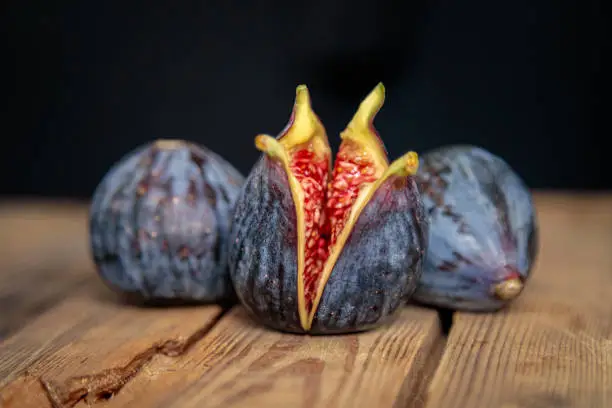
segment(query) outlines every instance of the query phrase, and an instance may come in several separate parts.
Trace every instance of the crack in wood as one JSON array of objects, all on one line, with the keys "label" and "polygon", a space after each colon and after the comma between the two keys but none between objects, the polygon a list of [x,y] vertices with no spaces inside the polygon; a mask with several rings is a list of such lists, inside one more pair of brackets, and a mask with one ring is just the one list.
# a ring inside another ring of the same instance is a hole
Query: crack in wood
[{"label": "crack in wood", "polygon": [[47,397],[53,408],[72,408],[81,401],[91,404],[108,400],[118,393],[121,389],[141,371],[143,367],[157,355],[162,355],[170,357],[179,357],[189,350],[194,344],[204,338],[214,325],[230,310],[224,308],[214,319],[187,338],[172,339],[158,342],[134,357],[124,366],[106,369],[97,373],[69,378],[60,384],[39,377],[38,380],[45,391]]}]

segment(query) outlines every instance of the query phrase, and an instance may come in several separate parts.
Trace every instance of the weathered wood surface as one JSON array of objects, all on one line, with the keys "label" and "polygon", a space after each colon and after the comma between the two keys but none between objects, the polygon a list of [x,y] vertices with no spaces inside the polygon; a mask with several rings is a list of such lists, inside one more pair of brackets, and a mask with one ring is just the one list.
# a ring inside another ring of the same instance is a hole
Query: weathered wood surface
[{"label": "weathered wood surface", "polygon": [[503,313],[485,315],[456,313],[445,352],[431,385],[427,406],[432,408],[479,407],[521,408],[552,407],[563,408],[612,407],[612,199],[608,197],[589,197],[539,196],[537,202],[541,224],[541,251],[536,270],[525,291],[513,306]]},{"label": "weathered wood surface", "polygon": [[220,308],[216,307],[157,309],[145,309],[118,304],[114,298],[91,291],[72,296],[42,316],[0,345],[0,406],[41,408],[50,407],[72,407],[83,401],[90,403],[105,400],[120,390],[123,385],[142,373],[148,373],[146,366],[159,355],[172,359],[184,353],[203,337],[220,313]]},{"label": "weathered wood surface", "polygon": [[446,346],[435,311],[408,306],[391,326],[360,335],[321,337],[295,336],[273,332],[253,324],[240,307],[224,312],[216,306],[173,308],[140,308],[121,303],[95,276],[87,248],[86,208],[78,205],[0,206],[0,333],[13,333],[0,344],[0,407],[164,407],[362,407],[612,407],[612,198],[541,195],[537,199],[542,231],[542,250],[534,275],[521,299],[503,313],[484,315],[457,313]]},{"label": "weathered wood surface", "polygon": [[264,329],[252,323],[239,307],[229,313],[210,333],[189,352],[175,361],[158,360],[149,367],[157,376],[154,384],[149,376],[138,376],[125,387],[124,391],[115,398],[113,407],[152,406],[185,407],[343,407],[363,406],[392,407],[396,400],[408,400],[413,394],[427,358],[440,334],[438,323],[435,315],[427,311],[415,309],[404,311],[391,328],[358,335],[327,337],[310,337],[281,334]]},{"label": "weathered wood surface", "polygon": [[56,304],[70,294],[91,283],[90,266],[86,223],[87,207],[79,203],[27,202],[7,202],[0,205],[0,340],[23,325],[33,317]]}]

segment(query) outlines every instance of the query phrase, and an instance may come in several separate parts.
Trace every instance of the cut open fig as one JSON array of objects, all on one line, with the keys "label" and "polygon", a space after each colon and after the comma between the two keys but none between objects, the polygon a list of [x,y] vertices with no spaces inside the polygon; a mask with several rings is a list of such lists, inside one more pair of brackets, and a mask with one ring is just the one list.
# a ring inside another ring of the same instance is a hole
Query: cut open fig
[{"label": "cut open fig", "polygon": [[292,332],[329,333],[353,332],[376,326],[386,320],[415,289],[420,274],[427,236],[427,224],[414,176],[418,167],[418,155],[411,151],[389,165],[384,145],[373,126],[373,118],[383,105],[385,90],[380,83],[362,102],[353,118],[341,135],[341,144],[334,162],[324,126],[312,109],[308,89],[302,85],[297,88],[294,107],[289,124],[277,138],[261,134],[255,138],[256,147],[264,153],[249,175],[236,205],[232,227],[230,247],[230,267],[235,289],[242,303],[251,314],[268,326]]}]

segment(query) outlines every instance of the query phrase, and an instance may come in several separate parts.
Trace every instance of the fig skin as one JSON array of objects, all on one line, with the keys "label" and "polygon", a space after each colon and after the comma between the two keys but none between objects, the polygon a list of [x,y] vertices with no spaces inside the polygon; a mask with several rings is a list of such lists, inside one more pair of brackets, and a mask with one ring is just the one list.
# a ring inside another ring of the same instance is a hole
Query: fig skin
[{"label": "fig skin", "polygon": [[467,145],[450,145],[433,150],[422,155],[422,164],[417,174],[417,178],[429,219],[429,244],[422,276],[413,300],[428,305],[472,312],[494,312],[504,307],[519,296],[531,273],[538,251],[538,229],[537,216],[530,191],[522,180],[504,160],[479,147]]},{"label": "fig skin", "polygon": [[207,303],[236,300],[229,276],[227,258],[227,240],[233,207],[245,179],[232,165],[209,149],[191,142],[171,139],[155,141],[139,147],[127,154],[110,169],[95,190],[90,209],[89,229],[92,257],[100,277],[109,287],[135,301],[153,304],[192,303]]},{"label": "fig skin", "polygon": [[414,176],[389,177],[381,183],[363,208],[339,254],[315,308],[310,327],[305,328],[300,320],[298,284],[298,216],[286,170],[280,162],[263,153],[248,175],[236,205],[230,235],[230,274],[239,300],[251,316],[260,323],[275,330],[301,334],[337,334],[357,332],[372,329],[388,322],[401,305],[413,294],[421,274],[428,233],[427,219]]}]

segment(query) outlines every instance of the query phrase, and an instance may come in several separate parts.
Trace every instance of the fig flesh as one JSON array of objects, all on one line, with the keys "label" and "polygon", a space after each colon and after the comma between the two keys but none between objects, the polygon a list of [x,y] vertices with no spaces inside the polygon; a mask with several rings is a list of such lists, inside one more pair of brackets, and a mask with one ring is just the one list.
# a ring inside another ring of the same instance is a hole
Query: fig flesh
[{"label": "fig flesh", "polygon": [[94,193],[90,211],[90,241],[93,259],[102,280],[114,289],[130,298],[147,302],[213,302],[235,298],[227,266],[227,238],[232,210],[244,180],[243,176],[225,160],[205,147],[181,140],[159,140],[140,147],[129,153],[109,170]]},{"label": "fig flesh", "polygon": [[255,144],[263,153],[249,174],[236,205],[230,236],[230,272],[238,298],[256,320],[274,329],[297,333],[325,334],[361,331],[383,324],[414,291],[421,272],[427,237],[426,217],[414,176],[418,167],[418,154],[409,152],[389,165],[384,147],[373,125],[373,120],[384,100],[384,87],[380,83],[361,104],[353,119],[341,134],[342,141],[334,164],[325,129],[312,109],[308,90],[304,85],[297,87],[294,108],[288,126],[275,138],[265,135],[256,136]]},{"label": "fig flesh", "polygon": [[430,218],[429,244],[423,272],[414,300],[426,304],[458,310],[487,312],[496,311],[520,295],[530,275],[538,250],[538,229],[535,209],[529,189],[504,160],[481,148],[467,145],[452,145],[433,150],[423,155],[417,177],[424,203]]}]

